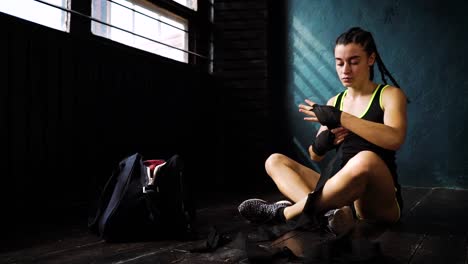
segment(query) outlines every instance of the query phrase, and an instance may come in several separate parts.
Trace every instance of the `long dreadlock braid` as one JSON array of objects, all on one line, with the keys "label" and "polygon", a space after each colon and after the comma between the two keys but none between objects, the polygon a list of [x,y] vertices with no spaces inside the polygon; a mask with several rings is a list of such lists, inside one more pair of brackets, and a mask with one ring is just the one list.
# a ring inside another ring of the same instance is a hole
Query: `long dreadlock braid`
[{"label": "long dreadlock braid", "polygon": [[381,74],[381,77],[384,83],[387,84],[387,82],[385,76],[386,75],[387,75],[395,86],[399,88],[400,87],[397,82],[390,73],[384,64],[379,53],[376,53],[376,57],[377,65]]}]

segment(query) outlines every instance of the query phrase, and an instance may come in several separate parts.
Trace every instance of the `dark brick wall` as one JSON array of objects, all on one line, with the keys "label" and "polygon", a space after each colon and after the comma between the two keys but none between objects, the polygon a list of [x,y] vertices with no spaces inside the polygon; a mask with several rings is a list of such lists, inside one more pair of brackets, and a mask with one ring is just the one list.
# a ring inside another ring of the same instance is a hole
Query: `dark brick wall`
[{"label": "dark brick wall", "polygon": [[254,182],[268,182],[264,169],[264,162],[272,150],[272,143],[274,136],[272,129],[272,102],[273,94],[269,84],[269,8],[266,0],[253,0],[249,1],[231,0],[217,0],[214,4],[214,23],[215,27],[214,38],[214,59],[213,74],[222,85],[218,88],[223,97],[222,107],[218,110],[222,112],[225,150],[224,164],[225,168],[227,185],[246,188],[245,181]]}]

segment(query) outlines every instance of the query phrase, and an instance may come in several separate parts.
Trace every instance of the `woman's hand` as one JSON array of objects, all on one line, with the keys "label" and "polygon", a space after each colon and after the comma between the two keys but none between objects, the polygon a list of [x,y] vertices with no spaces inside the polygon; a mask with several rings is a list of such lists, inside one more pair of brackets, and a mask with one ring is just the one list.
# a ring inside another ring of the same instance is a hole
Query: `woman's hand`
[{"label": "woman's hand", "polygon": [[304,101],[308,104],[307,105],[301,104],[299,104],[299,112],[301,112],[305,114],[310,117],[304,117],[304,120],[309,121],[315,122],[319,122],[314,112],[312,111],[313,107],[311,107],[315,104],[314,102],[307,99]]},{"label": "woman's hand", "polygon": [[305,117],[304,120],[315,122],[319,122],[323,125],[328,127],[329,129],[333,129],[341,126],[341,115],[342,111],[335,107],[330,105],[319,105],[307,99],[305,101],[308,105],[299,104],[299,111],[305,113],[310,117]]},{"label": "woman's hand", "polygon": [[335,135],[334,141],[334,145],[338,145],[342,143],[347,135],[349,134],[349,130],[346,130],[348,129],[341,127],[339,127],[337,128],[329,130]]},{"label": "woman's hand", "polygon": [[317,161],[329,151],[335,148],[344,141],[345,137],[350,133],[346,128],[341,127],[330,130],[324,130],[320,132],[313,143],[309,146],[308,151],[311,159]]}]

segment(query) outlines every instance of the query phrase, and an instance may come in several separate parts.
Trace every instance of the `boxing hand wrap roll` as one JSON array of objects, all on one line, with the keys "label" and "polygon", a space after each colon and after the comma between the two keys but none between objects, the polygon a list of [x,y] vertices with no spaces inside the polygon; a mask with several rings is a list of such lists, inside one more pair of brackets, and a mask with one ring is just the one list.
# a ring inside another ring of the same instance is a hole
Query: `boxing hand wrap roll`
[{"label": "boxing hand wrap roll", "polygon": [[340,120],[342,111],[332,106],[326,105],[322,105],[314,104],[311,109],[315,114],[318,120],[322,125],[326,126],[330,129],[333,129],[338,127],[342,125]]},{"label": "boxing hand wrap roll", "polygon": [[334,148],[335,148],[334,142],[335,136],[330,130],[324,130],[318,135],[312,145],[313,150],[317,155],[321,156],[325,155],[328,151]]}]

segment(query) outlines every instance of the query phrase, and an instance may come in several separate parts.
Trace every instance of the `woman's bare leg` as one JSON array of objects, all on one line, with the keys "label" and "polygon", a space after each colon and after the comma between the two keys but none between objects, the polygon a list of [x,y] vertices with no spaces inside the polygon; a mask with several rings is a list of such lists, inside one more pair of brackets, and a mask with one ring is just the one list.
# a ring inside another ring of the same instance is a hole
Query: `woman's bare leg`
[{"label": "woman's bare leg", "polygon": [[[399,209],[395,197],[395,191],[392,176],[385,163],[375,153],[368,151],[362,151],[355,156],[335,175],[325,183],[322,193],[319,197],[315,205],[317,211],[325,211],[331,209],[338,208],[355,202],[355,206],[359,215],[366,218],[388,222],[394,222],[398,220],[399,214]],[[289,220],[299,215],[303,211],[307,198],[307,194],[301,198],[293,205],[284,209],[284,216]]]},{"label": "woman's bare leg", "polygon": [[305,197],[312,191],[314,190],[319,179],[320,175],[313,170],[297,162],[282,154],[273,154],[266,160],[265,167],[268,174],[276,184],[281,193],[290,199],[294,202],[298,202]]}]

